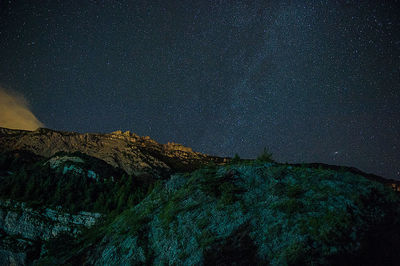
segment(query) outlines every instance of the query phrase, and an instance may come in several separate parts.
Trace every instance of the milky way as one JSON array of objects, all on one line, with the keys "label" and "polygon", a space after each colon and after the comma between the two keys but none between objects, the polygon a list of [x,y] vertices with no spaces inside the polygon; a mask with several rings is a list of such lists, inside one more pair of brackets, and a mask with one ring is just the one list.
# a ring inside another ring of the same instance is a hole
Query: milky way
[{"label": "milky way", "polygon": [[190,146],[197,151],[226,156],[256,157],[265,147],[269,148],[277,160],[283,162],[320,162],[358,167],[362,170],[392,178],[400,178],[400,77],[400,26],[398,1],[292,1],[255,1],[250,4],[242,1],[41,1],[2,1],[0,9],[0,85],[24,95],[30,102],[34,113],[46,126],[54,129],[84,132],[109,132],[119,129],[150,136],[160,142],[174,141]]}]

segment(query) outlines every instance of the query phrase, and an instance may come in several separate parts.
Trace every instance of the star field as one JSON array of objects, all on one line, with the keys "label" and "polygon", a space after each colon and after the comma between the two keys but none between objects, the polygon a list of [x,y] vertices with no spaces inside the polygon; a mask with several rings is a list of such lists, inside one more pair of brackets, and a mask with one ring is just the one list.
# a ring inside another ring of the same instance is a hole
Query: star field
[{"label": "star field", "polygon": [[255,1],[250,4],[244,1],[39,1],[0,1],[0,85],[23,94],[29,100],[33,112],[47,127],[59,130],[86,132],[110,132],[119,129],[132,131],[140,135],[148,135],[160,142],[174,141],[191,147],[196,151],[225,156],[256,157],[267,146],[278,162],[319,162],[351,166],[390,178],[400,178],[400,25],[398,1],[270,1]]}]

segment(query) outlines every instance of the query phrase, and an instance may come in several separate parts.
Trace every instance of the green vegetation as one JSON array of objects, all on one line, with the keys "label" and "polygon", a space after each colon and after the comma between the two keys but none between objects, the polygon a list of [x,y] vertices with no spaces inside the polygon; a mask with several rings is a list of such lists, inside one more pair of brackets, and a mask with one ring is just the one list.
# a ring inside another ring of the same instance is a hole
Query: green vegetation
[{"label": "green vegetation", "polygon": [[[243,224],[238,228],[231,233],[227,238],[218,240],[213,236],[209,237],[209,240],[205,246],[204,244],[204,265],[256,265],[261,264],[257,257],[257,248],[254,242],[249,235],[249,227],[247,224]],[[204,238],[207,239],[207,236]]]},{"label": "green vegetation", "polygon": [[241,160],[240,156],[236,153],[232,159],[230,161],[231,164],[237,164],[241,162]]},{"label": "green vegetation", "polygon": [[9,151],[11,152],[6,152],[0,153],[0,175],[6,175],[10,172],[18,171],[21,167],[28,164],[32,164],[39,161],[43,159],[43,157],[36,155],[31,152],[27,151]]},{"label": "green vegetation", "polygon": [[125,172],[117,168],[113,167],[104,161],[77,151],[78,152],[69,153],[61,151],[55,154],[52,158],[63,157],[63,156],[72,157],[76,157],[83,160],[83,163],[79,162],[73,162],[73,166],[81,168],[86,173],[91,170],[95,170],[95,172],[99,174],[102,179],[106,178],[110,178],[112,176],[117,179],[122,176]]},{"label": "green vegetation", "polygon": [[245,191],[236,184],[240,179],[235,171],[229,171],[221,175],[217,173],[217,167],[213,166],[195,171],[194,176],[200,177],[199,182],[201,191],[209,195],[218,199],[221,206],[232,204],[237,200],[240,195]]},{"label": "green vegetation", "polygon": [[[140,176],[129,176],[98,159],[78,153],[69,154],[65,153],[58,153],[52,158],[64,156],[79,157],[85,163],[65,161],[59,164],[56,168],[52,168],[49,161],[41,158],[38,160],[28,160],[19,156],[15,158],[15,154],[0,154],[0,161],[2,168],[2,172],[7,174],[2,177],[2,184],[0,187],[0,198],[7,199],[12,199],[25,202],[32,207],[49,207],[56,208],[60,206],[66,211],[74,213],[81,211],[90,211],[106,213],[118,213],[127,208],[134,206],[143,199],[152,188],[154,181],[149,177],[144,175]],[[19,169],[13,166],[20,162]],[[29,162],[21,164],[21,160]],[[94,173],[99,173],[93,178]],[[24,154],[25,157],[30,155]]]},{"label": "green vegetation", "polygon": [[[262,162],[258,160],[250,164],[241,163],[224,166],[211,165],[188,174],[177,174],[155,188],[146,198],[133,208],[125,211],[103,229],[102,246],[92,244],[97,255],[96,261],[101,264],[176,264],[180,265],[203,264],[260,264],[283,265],[325,264],[332,265],[353,263],[354,264],[385,261],[389,263],[395,261],[400,248],[400,204],[399,196],[381,184],[347,172],[339,172],[322,168],[297,167]],[[72,261],[77,256],[72,254],[68,261]],[[82,255],[79,250],[75,253]]]},{"label": "green vegetation", "polygon": [[272,153],[268,152],[267,148],[265,147],[262,154],[261,154],[257,157],[257,161],[262,163],[275,162],[272,158]]},{"label": "green vegetation", "polygon": [[[0,197],[25,201],[37,206],[61,207],[72,212],[84,210],[107,213],[106,221],[85,232],[80,239],[71,239],[67,234],[52,240],[46,244],[47,255],[41,258],[40,263],[61,264],[79,264],[95,262],[106,265],[168,264],[181,265],[231,265],[326,265],[395,263],[400,250],[400,197],[388,187],[343,169],[338,171],[323,167],[313,167],[278,164],[273,161],[271,154],[265,150],[256,161],[242,160],[238,156],[227,165],[219,166],[212,164],[192,172],[172,175],[168,179],[155,182],[150,176],[130,176],[118,173],[103,162],[76,153],[72,156],[82,158],[82,162],[63,161],[53,169],[43,158],[28,159],[20,168],[6,166],[15,159],[7,155],[0,157],[2,185],[0,189]],[[14,166],[30,155],[19,156]],[[89,176],[89,170],[98,173],[95,178]],[[59,157],[72,155],[59,153]]]}]

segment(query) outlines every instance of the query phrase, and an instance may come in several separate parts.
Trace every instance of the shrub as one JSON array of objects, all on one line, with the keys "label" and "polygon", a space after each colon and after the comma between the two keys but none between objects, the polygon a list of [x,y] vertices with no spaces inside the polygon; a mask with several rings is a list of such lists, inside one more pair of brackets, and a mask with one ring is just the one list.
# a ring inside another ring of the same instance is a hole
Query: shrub
[{"label": "shrub", "polygon": [[240,156],[236,153],[232,159],[230,161],[231,164],[238,164],[242,161],[241,160]]},{"label": "shrub", "polygon": [[296,184],[294,185],[288,185],[287,190],[287,196],[291,198],[299,198],[304,192],[304,191],[301,186],[302,185]]},{"label": "shrub", "polygon": [[294,199],[285,199],[287,200],[282,200],[276,203],[275,203],[273,207],[289,215],[293,215],[292,214],[301,212],[304,207],[304,205],[301,201]]},{"label": "shrub", "polygon": [[275,162],[272,158],[272,153],[269,153],[266,147],[265,147],[262,154],[261,154],[257,157],[257,161],[260,162]]},{"label": "shrub", "polygon": [[254,242],[248,234],[250,230],[246,224],[244,224],[235,230],[225,239],[217,239],[207,231],[202,236],[201,248],[206,248],[204,251],[204,265],[260,265],[265,263],[260,261],[257,256],[257,247]]},{"label": "shrub", "polygon": [[238,199],[238,195],[244,192],[243,188],[241,188],[235,184],[237,178],[239,177],[235,177],[236,172],[233,170],[227,172],[223,175],[218,174],[216,168],[210,169],[205,169],[201,172],[204,174],[200,177],[200,187],[203,192],[220,200],[220,205],[228,205],[234,203]]}]

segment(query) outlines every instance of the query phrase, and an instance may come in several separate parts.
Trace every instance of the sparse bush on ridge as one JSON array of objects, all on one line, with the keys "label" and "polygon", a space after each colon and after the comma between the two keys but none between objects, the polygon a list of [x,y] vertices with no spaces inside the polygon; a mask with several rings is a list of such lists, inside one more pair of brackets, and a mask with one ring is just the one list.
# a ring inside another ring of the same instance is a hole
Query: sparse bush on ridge
[{"label": "sparse bush on ridge", "polygon": [[272,153],[268,152],[267,148],[265,147],[262,154],[259,155],[256,160],[260,162],[275,162],[272,158]]},{"label": "sparse bush on ridge", "polygon": [[233,164],[237,164],[241,162],[241,158],[240,157],[236,152],[234,156],[230,161],[230,163]]}]

